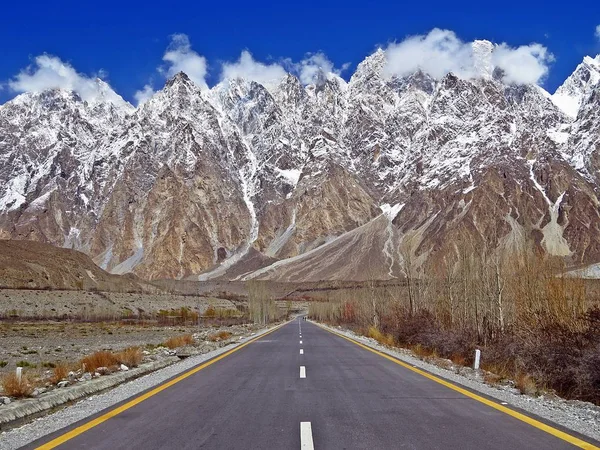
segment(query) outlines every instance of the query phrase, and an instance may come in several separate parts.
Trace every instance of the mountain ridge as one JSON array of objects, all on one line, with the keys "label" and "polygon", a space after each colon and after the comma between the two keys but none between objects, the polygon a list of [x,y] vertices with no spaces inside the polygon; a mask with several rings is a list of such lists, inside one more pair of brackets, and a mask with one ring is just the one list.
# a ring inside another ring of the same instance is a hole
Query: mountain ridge
[{"label": "mountain ridge", "polygon": [[[291,73],[287,74],[276,87],[238,78],[224,81],[209,90],[200,89],[182,72],[173,77],[145,103],[133,109],[103,88],[104,98],[93,104],[68,91],[54,90],[36,94],[23,94],[0,106],[0,233],[1,238],[36,240],[84,251],[102,268],[117,273],[133,272],[144,278],[226,278],[231,266],[240,274],[247,254],[253,266],[298,257],[377,219],[383,205],[404,205],[390,223],[393,230],[393,246],[387,238],[388,227],[365,227],[380,236],[361,237],[378,245],[377,276],[401,277],[402,244],[411,236],[411,252],[421,265],[432,255],[455,251],[457,235],[469,235],[478,242],[496,246],[528,240],[551,255],[563,257],[571,266],[600,262],[600,230],[598,219],[600,86],[594,79],[595,59],[587,57],[553,96],[537,86],[504,83],[487,56],[491,44],[478,40],[478,77],[462,78],[450,73],[437,80],[419,69],[406,77],[387,76],[385,51],[378,50],[361,62],[348,82],[335,75],[317,74],[315,83],[305,86]],[[575,101],[579,104],[576,116],[563,111],[566,96]]]}]

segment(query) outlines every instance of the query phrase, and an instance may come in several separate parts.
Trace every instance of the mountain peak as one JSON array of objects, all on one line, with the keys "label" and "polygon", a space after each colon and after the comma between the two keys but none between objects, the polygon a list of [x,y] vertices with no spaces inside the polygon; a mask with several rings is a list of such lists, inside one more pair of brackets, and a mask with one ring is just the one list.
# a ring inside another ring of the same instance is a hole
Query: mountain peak
[{"label": "mountain peak", "polygon": [[170,87],[168,88],[181,84],[188,85],[192,84],[192,82],[188,75],[185,72],[181,71],[172,76],[165,84],[165,87]]},{"label": "mountain peak", "polygon": [[109,103],[117,108],[125,111],[126,112],[132,112],[135,108],[128,102],[123,99],[120,95],[115,92],[109,84],[100,78],[95,78],[95,88],[96,94],[88,102],[95,106],[99,104]]},{"label": "mountain peak", "polygon": [[575,70],[556,91],[552,97],[554,104],[566,114],[572,118],[576,117],[583,98],[591,89],[600,83],[600,54],[593,58],[589,56],[584,57],[583,61],[577,66]]},{"label": "mountain peak", "polygon": [[492,78],[493,70],[494,68],[492,62],[492,54],[494,47],[492,42],[485,40],[475,40],[472,44],[472,50],[474,73],[475,76],[487,79]]},{"label": "mountain peak", "polygon": [[600,54],[599,54],[594,58],[593,58],[589,56],[585,56],[583,60],[583,63],[588,65],[599,69],[600,71]]},{"label": "mountain peak", "polygon": [[379,77],[383,73],[387,60],[385,51],[381,48],[378,48],[375,52],[368,56],[360,63],[359,63],[355,72],[350,79],[350,84],[362,83],[373,77]]}]

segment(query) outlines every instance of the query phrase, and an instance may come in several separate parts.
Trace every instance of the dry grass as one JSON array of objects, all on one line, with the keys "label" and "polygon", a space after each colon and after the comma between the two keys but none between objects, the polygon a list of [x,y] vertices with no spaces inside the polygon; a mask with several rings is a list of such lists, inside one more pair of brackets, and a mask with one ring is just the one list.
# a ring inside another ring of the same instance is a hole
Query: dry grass
[{"label": "dry grass", "polygon": [[61,381],[68,377],[69,370],[70,372],[69,367],[66,363],[58,363],[53,369],[52,376],[50,377],[50,381],[54,384],[56,384]]},{"label": "dry grass", "polygon": [[493,364],[482,362],[480,366],[483,371],[486,371],[500,378],[501,380],[513,378],[514,371],[510,369],[510,364],[501,364],[499,363]]},{"label": "dry grass", "polygon": [[528,374],[518,373],[515,379],[515,384],[522,394],[527,395],[535,395],[538,390],[534,379]]},{"label": "dry grass", "polygon": [[136,367],[142,362],[143,356],[141,349],[138,347],[130,347],[119,352],[115,354],[116,359],[122,364],[123,364],[130,368],[132,367]]},{"label": "dry grass", "polygon": [[83,358],[80,362],[82,366],[86,372],[94,373],[100,367],[109,367],[117,365],[119,362],[116,356],[112,353],[108,351],[100,351],[92,354]]},{"label": "dry grass", "polygon": [[378,341],[383,337],[383,335],[379,329],[373,326],[370,326],[367,333],[368,337],[372,338]]},{"label": "dry grass", "polygon": [[467,365],[467,361],[465,357],[463,355],[457,354],[452,354],[449,359],[456,365],[462,366],[466,366]]},{"label": "dry grass", "polygon": [[379,329],[373,326],[370,326],[367,332],[367,336],[374,339],[379,343],[383,345],[391,346],[395,346],[395,340],[391,334],[386,334],[382,333]]},{"label": "dry grass", "polygon": [[490,385],[493,386],[500,384],[503,379],[503,377],[497,374],[490,372],[484,371],[483,374],[483,379],[485,383]]},{"label": "dry grass", "polygon": [[194,341],[193,336],[190,334],[185,335],[173,337],[167,340],[163,345],[169,349],[173,349],[187,345],[191,345]]},{"label": "dry grass", "polygon": [[430,349],[430,348],[422,346],[421,344],[417,344],[415,345],[410,347],[410,348],[415,355],[420,358],[424,358],[433,356],[436,353]]},{"label": "dry grass", "polygon": [[208,341],[214,342],[221,341],[229,339],[232,335],[233,334],[227,331],[220,331],[212,334],[207,337]]},{"label": "dry grass", "polygon": [[35,388],[33,380],[29,376],[28,374],[23,373],[20,380],[18,378],[15,372],[10,372],[2,377],[2,385],[3,391],[6,395],[17,398],[30,397]]}]

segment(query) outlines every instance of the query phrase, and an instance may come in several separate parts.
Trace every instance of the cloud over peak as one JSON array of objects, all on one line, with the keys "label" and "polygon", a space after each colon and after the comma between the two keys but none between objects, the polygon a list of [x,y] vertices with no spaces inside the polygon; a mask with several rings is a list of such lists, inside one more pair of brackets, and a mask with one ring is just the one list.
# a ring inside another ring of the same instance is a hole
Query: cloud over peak
[{"label": "cloud over peak", "polygon": [[333,62],[329,60],[327,56],[322,52],[316,52],[318,53],[307,54],[303,60],[298,63],[292,64],[293,70],[297,73],[300,80],[304,85],[313,84],[317,84],[321,81],[320,79],[323,75],[328,78],[332,75],[340,76],[346,70],[347,70],[350,64],[348,63],[343,64],[341,68],[335,68]]},{"label": "cloud over peak", "polygon": [[167,64],[158,70],[169,78],[180,72],[185,72],[192,81],[202,89],[209,89],[206,82],[207,68],[206,58],[200,55],[191,48],[190,40],[186,34],[179,33],[171,36],[171,41],[163,57],[163,61]]},{"label": "cloud over peak", "polygon": [[491,71],[496,68],[502,69],[505,82],[512,83],[536,84],[541,82],[548,73],[548,65],[554,60],[552,55],[543,45],[535,43],[514,48],[505,43],[495,45],[485,41],[464,42],[452,31],[435,28],[425,35],[411,36],[398,43],[391,43],[385,50],[387,62],[383,73],[388,76],[405,76],[419,69],[438,79],[450,72],[464,78],[491,75]]},{"label": "cloud over peak", "polygon": [[[191,80],[199,87],[204,90],[208,89],[206,78],[208,70],[208,65],[205,57],[193,50],[188,35],[181,33],[177,33],[170,36],[170,42],[162,58],[165,63],[157,68],[158,72],[168,79],[180,72],[186,73]],[[142,89],[135,92],[134,97],[138,106],[142,105],[150,99],[155,92],[151,82],[149,82]]]},{"label": "cloud over peak", "polygon": [[275,84],[281,80],[286,74],[285,70],[279,63],[265,64],[255,60],[248,50],[242,51],[239,59],[235,62],[226,62],[222,64],[221,80],[239,78],[243,78],[247,80],[254,81],[264,85],[270,85]]},{"label": "cloud over peak", "polygon": [[135,92],[134,97],[138,106],[143,104],[147,102],[154,94],[155,92],[151,85],[150,84],[146,84],[143,89],[139,90]]},{"label": "cloud over peak", "polygon": [[53,55],[43,54],[34,58],[33,64],[22,70],[12,79],[8,83],[9,88],[15,92],[40,92],[50,89],[58,88],[75,92],[85,101],[91,102],[102,99],[107,100],[115,104],[125,104],[124,100],[113,91],[108,84],[102,81],[99,77],[106,76],[106,72],[102,70],[96,76],[89,76],[79,73],[68,63]]}]

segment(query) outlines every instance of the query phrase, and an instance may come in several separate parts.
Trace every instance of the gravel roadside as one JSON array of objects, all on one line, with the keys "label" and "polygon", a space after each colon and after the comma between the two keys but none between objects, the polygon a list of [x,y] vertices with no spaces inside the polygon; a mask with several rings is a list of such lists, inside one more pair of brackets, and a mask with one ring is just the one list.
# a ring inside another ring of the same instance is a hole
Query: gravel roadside
[{"label": "gravel roadside", "polygon": [[596,440],[600,442],[600,407],[591,403],[574,400],[565,400],[560,398],[536,397],[521,394],[518,390],[505,386],[496,387],[484,383],[479,374],[471,369],[459,374],[454,371],[440,367],[417,358],[409,350],[401,349],[391,349],[378,343],[374,339],[363,336],[342,328],[333,327],[318,323],[318,325],[355,340],[367,346],[399,359],[409,364],[471,389],[479,392],[506,403],[510,406],[516,407]]},{"label": "gravel roadside", "polygon": [[226,352],[248,341],[264,334],[275,327],[269,327],[253,334],[237,343],[231,344],[208,353],[187,358],[179,362],[129,382],[120,385],[104,393],[88,397],[74,404],[64,408],[19,427],[0,433],[0,450],[11,450],[19,448],[33,441],[86,418],[157,385],[210,359]]}]

